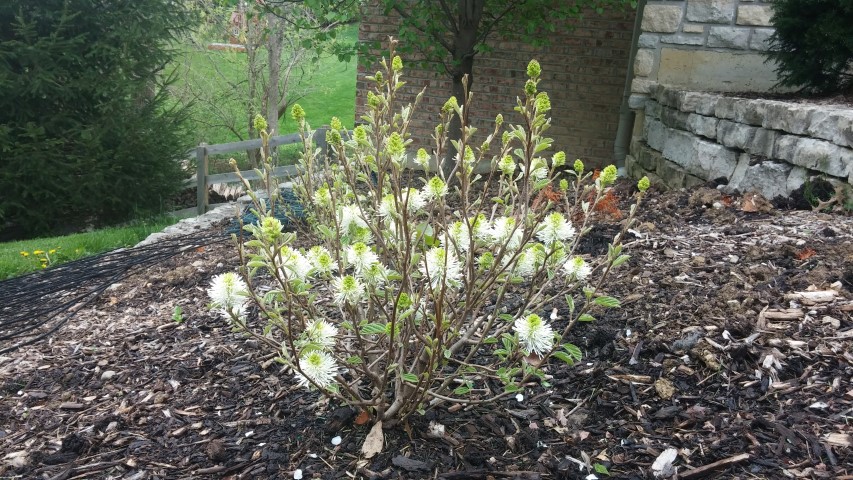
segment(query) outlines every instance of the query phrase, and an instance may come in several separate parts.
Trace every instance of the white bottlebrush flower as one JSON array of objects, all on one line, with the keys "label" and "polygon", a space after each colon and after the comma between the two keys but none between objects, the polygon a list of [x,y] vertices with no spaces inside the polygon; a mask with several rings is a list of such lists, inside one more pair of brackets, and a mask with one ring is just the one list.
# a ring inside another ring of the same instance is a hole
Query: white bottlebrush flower
[{"label": "white bottlebrush flower", "polygon": [[416,156],[416,160],[417,165],[421,167],[425,171],[429,170],[430,157],[426,150],[421,147],[417,152]]},{"label": "white bottlebrush flower", "polygon": [[[410,215],[418,212],[425,206],[426,202],[422,194],[418,189],[410,188],[402,192],[402,200],[407,206],[407,211]],[[387,194],[381,199],[378,214],[384,218],[393,218],[394,214],[399,211],[398,207],[398,203],[394,194]]]},{"label": "white bottlebrush flower", "polygon": [[338,212],[338,220],[340,231],[345,233],[349,230],[351,225],[354,225],[361,228],[367,227],[367,224],[362,217],[358,205],[343,205]]},{"label": "white bottlebrush flower", "polygon": [[423,197],[422,193],[418,190],[414,188],[409,188],[404,194],[404,201],[406,202],[409,213],[415,213],[421,210],[425,205],[426,201]]},{"label": "white bottlebrush flower", "polygon": [[387,268],[378,261],[372,264],[361,272],[361,276],[365,281],[367,283],[375,287],[380,287],[387,281],[389,272]]},{"label": "white bottlebrush flower", "polygon": [[457,287],[461,285],[462,273],[462,268],[460,262],[454,253],[449,253],[443,248],[435,247],[426,252],[423,258],[420,268],[421,273],[428,277],[433,288],[437,288],[443,284],[450,287]]},{"label": "white bottlebrush flower", "polygon": [[538,239],[547,245],[550,245],[556,242],[569,240],[576,234],[575,229],[562,213],[558,212],[553,212],[545,217],[537,234]]},{"label": "white bottlebrush flower", "polygon": [[340,304],[346,303],[355,304],[363,299],[365,292],[364,286],[362,284],[358,279],[350,275],[337,278],[333,281],[333,285],[335,293],[335,301]]},{"label": "white bottlebrush flower", "polygon": [[288,246],[283,246],[280,251],[281,253],[281,265],[287,279],[297,279],[303,281],[307,279],[313,267],[310,261],[298,251]]},{"label": "white bottlebrush flower", "polygon": [[512,217],[498,217],[492,222],[492,226],[489,233],[492,243],[499,245],[506,244],[509,250],[516,250],[520,245],[523,233],[521,228],[516,226],[516,220]]},{"label": "white bottlebrush flower", "polygon": [[307,343],[313,343],[325,349],[331,349],[335,344],[335,337],[339,330],[333,325],[322,319],[316,319],[309,323],[304,333]]},{"label": "white bottlebrush flower", "polygon": [[541,357],[552,349],[554,336],[554,332],[551,326],[538,315],[534,314],[531,314],[517,319],[514,324],[514,329],[518,336],[521,347],[525,354],[529,355],[533,353]]},{"label": "white bottlebrush flower", "polygon": [[335,361],[327,352],[317,350],[313,350],[302,355],[298,361],[302,374],[297,371],[296,378],[299,386],[311,388],[313,386],[309,379],[320,388],[325,388],[334,383],[334,378],[337,372],[337,367]]},{"label": "white bottlebrush flower", "polygon": [[461,253],[467,252],[469,250],[472,236],[466,224],[461,221],[456,221],[450,225],[445,233],[441,238],[442,246],[447,249],[454,248]]},{"label": "white bottlebrush flower", "polygon": [[514,274],[523,278],[528,278],[534,274],[538,268],[539,264],[537,250],[529,246],[519,253],[513,272]]},{"label": "white bottlebrush flower", "polygon": [[381,217],[386,218],[393,218],[394,213],[397,211],[395,199],[394,195],[389,193],[383,196],[380,202],[378,213]]},{"label": "white bottlebrush flower", "polygon": [[365,244],[361,242],[357,242],[347,248],[346,253],[348,263],[353,266],[356,272],[360,274],[365,270],[378,261],[378,256]]},{"label": "white bottlebrush flower", "polygon": [[248,286],[238,274],[234,272],[225,272],[213,278],[207,292],[211,300],[214,307],[227,311],[233,309],[244,309],[247,297]]},{"label": "white bottlebrush flower", "polygon": [[585,262],[583,258],[579,256],[575,256],[567,261],[564,265],[564,269],[569,276],[581,281],[585,280],[591,272],[590,266]]},{"label": "white bottlebrush flower", "polygon": [[440,177],[436,176],[431,178],[422,190],[422,195],[425,201],[433,201],[443,197],[447,194],[448,188],[444,181]]},{"label": "white bottlebrush flower", "polygon": [[331,254],[325,247],[317,245],[308,250],[306,257],[314,269],[316,273],[326,274],[337,270],[337,263],[333,258]]},{"label": "white bottlebrush flower", "polygon": [[498,167],[504,175],[508,176],[512,176],[516,169],[516,163],[514,159],[509,155],[505,155],[498,163]]}]

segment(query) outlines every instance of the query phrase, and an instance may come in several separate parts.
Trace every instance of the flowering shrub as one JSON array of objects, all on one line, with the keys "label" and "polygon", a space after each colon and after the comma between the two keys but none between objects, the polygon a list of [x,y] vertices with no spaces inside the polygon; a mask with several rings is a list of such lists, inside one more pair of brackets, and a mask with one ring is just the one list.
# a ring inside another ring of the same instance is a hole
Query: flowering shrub
[{"label": "flowering shrub", "polygon": [[[253,238],[238,244],[243,271],[216,276],[209,290],[213,307],[243,330],[275,349],[299,384],[372,414],[377,421],[398,421],[442,402],[487,403],[515,394],[532,382],[546,383],[544,369],[551,358],[571,364],[582,358],[581,350],[565,340],[576,322],[591,321],[596,310],[619,307],[618,300],[605,294],[606,279],[613,269],[626,261],[618,234],[604,258],[586,258],[578,252],[578,240],[590,230],[595,208],[617,178],[616,167],[606,166],[594,180],[579,159],[568,169],[563,151],[544,157],[553,141],[543,135],[550,125],[548,94],[538,91],[540,66],[531,60],[523,95],[516,104],[520,124],[507,126],[499,114],[494,129],[480,145],[472,142],[476,129],[467,124],[468,105],[450,97],[441,110],[440,124],[435,128],[433,154],[420,148],[413,159],[426,172],[423,181],[407,172],[410,121],[414,105],[397,105],[403,62],[394,54],[393,41],[390,58],[373,77],[362,124],[349,135],[335,118],[326,136],[330,151],[328,157],[311,144],[312,133],[298,104],[291,111],[301,130],[305,148],[297,190],[307,210],[314,246],[295,249],[296,233],[283,233],[281,223],[272,214],[279,193],[267,175],[268,200],[252,195],[259,222],[243,227]],[[447,130],[454,115],[462,120],[461,139],[450,141]],[[490,162],[493,172],[483,176],[474,173],[475,165]],[[455,163],[452,169],[435,168],[447,157]],[[632,224],[636,203],[623,224],[623,232]],[[648,179],[641,180],[637,202],[648,187]]]}]

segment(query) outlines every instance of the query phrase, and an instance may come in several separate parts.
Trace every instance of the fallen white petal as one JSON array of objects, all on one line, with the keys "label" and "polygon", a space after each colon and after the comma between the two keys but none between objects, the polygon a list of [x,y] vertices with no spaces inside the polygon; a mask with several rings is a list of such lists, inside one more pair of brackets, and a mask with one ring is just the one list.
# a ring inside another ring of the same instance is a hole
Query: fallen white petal
[{"label": "fallen white petal", "polygon": [[334,436],[336,437],[332,438],[331,443],[336,446],[341,444],[342,440],[343,439],[339,436]]},{"label": "fallen white petal", "polygon": [[298,469],[293,472],[293,478],[296,480],[301,480],[303,477],[303,471],[300,469]]},{"label": "fallen white petal", "polygon": [[524,399],[524,395],[520,393],[515,396],[517,397],[515,397],[518,402],[522,402]]}]

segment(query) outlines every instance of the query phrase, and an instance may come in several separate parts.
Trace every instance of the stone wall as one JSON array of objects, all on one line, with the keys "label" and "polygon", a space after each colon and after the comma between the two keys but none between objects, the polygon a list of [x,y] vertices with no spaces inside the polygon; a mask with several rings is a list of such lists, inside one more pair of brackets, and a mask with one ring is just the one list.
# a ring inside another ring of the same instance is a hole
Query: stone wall
[{"label": "stone wall", "polygon": [[777,82],[773,64],[766,64],[761,53],[768,48],[768,40],[774,30],[771,26],[771,2],[747,0],[680,0],[676,1],[650,1],[645,6],[634,67],[631,104],[635,108],[641,108],[644,100],[657,84],[702,91],[769,91]]},{"label": "stone wall", "polygon": [[817,105],[735,97],[656,86],[650,92],[632,144],[631,153],[626,159],[626,168],[631,176],[649,175],[653,183],[673,187],[689,187],[718,179],[727,190],[741,192],[756,191],[770,199],[780,196],[787,197],[811,177],[817,175],[833,183],[844,182],[853,185],[853,109],[847,106]]},{"label": "stone wall", "polygon": [[[614,145],[629,58],[635,11],[597,15],[592,12],[586,14],[582,22],[567,25],[552,34],[549,47],[535,47],[518,42],[504,40],[492,43],[493,51],[477,55],[474,66],[474,108],[472,112],[475,126],[483,133],[493,131],[495,115],[502,113],[509,123],[517,120],[513,109],[524,85],[526,67],[531,58],[536,58],[542,66],[543,76],[540,89],[549,93],[552,103],[552,127],[547,134],[555,140],[555,150],[565,150],[570,158],[582,158],[597,166],[612,163]],[[419,68],[416,64],[417,57],[403,55],[405,66],[403,100],[408,103],[413,100],[416,92],[428,87],[420,108],[415,114],[411,130],[416,147],[429,146],[440,108],[452,93],[449,78],[429,68]],[[398,36],[398,18],[392,14],[386,17],[374,1],[366,5],[359,36],[362,41],[379,41],[386,47],[388,36]],[[368,86],[364,77],[377,69],[376,65],[365,68],[361,66],[358,71],[356,120],[362,115]]]}]

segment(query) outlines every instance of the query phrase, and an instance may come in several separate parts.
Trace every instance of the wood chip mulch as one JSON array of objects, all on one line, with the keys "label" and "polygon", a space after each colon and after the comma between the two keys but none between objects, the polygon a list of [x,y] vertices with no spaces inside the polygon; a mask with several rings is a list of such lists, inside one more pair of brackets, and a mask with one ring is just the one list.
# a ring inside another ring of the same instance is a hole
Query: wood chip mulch
[{"label": "wood chip mulch", "polygon": [[[115,284],[48,340],[0,357],[0,477],[59,479],[239,478],[402,479],[550,479],[605,478],[604,467],[612,478],[853,478],[853,217],[804,211],[743,211],[742,201],[703,190],[651,194],[625,248],[633,259],[614,276],[607,293],[622,299],[624,305],[575,330],[572,339],[586,354],[578,366],[550,366],[551,386],[529,385],[521,402],[514,398],[490,407],[443,406],[385,433],[385,451],[367,461],[358,456],[371,424],[361,424],[353,412],[295,387],[293,378],[252,340],[236,333],[208,311],[205,289],[213,275],[236,267],[233,246],[226,241],[190,250]],[[600,254],[618,226],[603,224],[592,231],[584,252]],[[172,320],[176,305],[182,308],[183,323]],[[444,425],[444,435],[435,435],[437,424]]]}]

